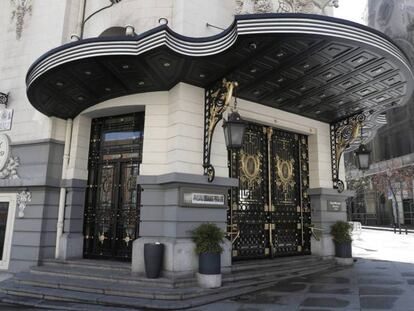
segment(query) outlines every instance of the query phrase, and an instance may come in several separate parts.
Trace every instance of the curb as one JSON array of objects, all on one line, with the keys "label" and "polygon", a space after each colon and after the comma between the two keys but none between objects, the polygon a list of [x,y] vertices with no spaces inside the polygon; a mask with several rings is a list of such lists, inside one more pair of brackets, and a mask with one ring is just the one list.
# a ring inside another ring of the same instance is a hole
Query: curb
[{"label": "curb", "polygon": [[[362,229],[372,230],[385,231],[394,232],[394,228],[386,227],[380,227],[366,226],[362,226]],[[413,234],[414,234],[414,230],[412,229],[408,229],[407,232]],[[402,236],[404,234],[405,236],[405,229],[402,228],[401,231]],[[399,234],[398,228],[396,234]]]}]

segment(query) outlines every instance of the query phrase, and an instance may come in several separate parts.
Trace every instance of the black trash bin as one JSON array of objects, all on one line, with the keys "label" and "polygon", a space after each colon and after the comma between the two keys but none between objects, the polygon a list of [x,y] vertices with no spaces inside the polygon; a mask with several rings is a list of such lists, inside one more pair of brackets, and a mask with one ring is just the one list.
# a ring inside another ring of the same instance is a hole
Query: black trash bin
[{"label": "black trash bin", "polygon": [[158,278],[162,269],[164,250],[164,245],[160,243],[144,243],[144,257],[146,276],[148,278]]}]

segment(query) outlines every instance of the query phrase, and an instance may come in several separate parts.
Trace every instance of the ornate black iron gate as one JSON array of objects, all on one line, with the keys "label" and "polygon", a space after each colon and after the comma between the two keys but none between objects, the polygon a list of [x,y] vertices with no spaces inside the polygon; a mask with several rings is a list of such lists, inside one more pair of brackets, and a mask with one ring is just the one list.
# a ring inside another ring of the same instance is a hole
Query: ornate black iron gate
[{"label": "ornate black iron gate", "polygon": [[139,166],[141,162],[142,152],[144,113],[136,113],[127,115],[95,119],[92,122],[88,170],[89,174],[85,206],[84,223],[84,258],[106,258],[126,260],[131,260],[132,243],[138,236],[140,196],[136,183],[136,178],[139,173]]},{"label": "ornate black iron gate", "polygon": [[245,136],[243,148],[239,151],[230,152],[229,159],[231,177],[239,178],[240,182],[239,187],[231,189],[230,201],[228,213],[228,232],[233,245],[233,259],[261,258],[292,255],[310,254],[310,204],[307,194],[309,182],[308,167],[308,149],[307,136],[249,123]]}]

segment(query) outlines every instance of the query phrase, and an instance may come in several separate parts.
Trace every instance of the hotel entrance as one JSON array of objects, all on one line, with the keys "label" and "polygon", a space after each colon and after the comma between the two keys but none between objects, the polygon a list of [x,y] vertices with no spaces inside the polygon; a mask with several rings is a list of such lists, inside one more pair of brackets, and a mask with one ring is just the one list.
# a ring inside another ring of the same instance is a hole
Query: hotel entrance
[{"label": "hotel entrance", "polygon": [[131,260],[132,243],[138,236],[140,196],[136,181],[142,156],[144,113],[135,113],[127,115],[112,117],[93,119],[92,124],[88,170],[89,174],[85,206],[84,225],[84,258],[96,258],[126,260]]},{"label": "hotel entrance", "polygon": [[294,255],[310,254],[310,204],[307,192],[309,185],[308,149],[307,136],[277,129],[254,124],[249,124],[245,134],[243,147],[238,151],[229,152],[231,177],[239,178],[239,188],[232,188],[228,213],[228,228],[232,243],[232,251],[233,259],[265,258]]}]

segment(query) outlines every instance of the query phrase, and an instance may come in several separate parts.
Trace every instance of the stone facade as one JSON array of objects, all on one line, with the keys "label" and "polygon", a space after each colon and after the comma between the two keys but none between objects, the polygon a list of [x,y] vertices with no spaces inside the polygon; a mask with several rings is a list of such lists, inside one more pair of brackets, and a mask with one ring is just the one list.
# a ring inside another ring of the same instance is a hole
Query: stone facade
[{"label": "stone facade", "polygon": [[[9,107],[15,111],[11,131],[5,132],[11,140],[11,153],[20,160],[17,169],[18,179],[0,178],[0,193],[13,193],[30,192],[32,200],[27,202],[23,217],[18,217],[18,208],[14,220],[10,256],[9,271],[16,272],[38,264],[42,259],[54,257],[60,188],[65,187],[65,219],[58,257],[65,259],[82,257],[84,197],[88,175],[88,156],[92,118],[126,113],[136,111],[145,111],[143,157],[140,173],[144,179],[150,176],[177,176],[181,174],[198,178],[203,175],[202,154],[204,99],[204,90],[181,82],[168,91],[132,95],[103,102],[84,111],[73,120],[68,165],[62,181],[62,173],[66,120],[48,117],[35,110],[26,99],[24,78],[28,68],[39,56],[53,48],[69,42],[71,33],[80,33],[80,18],[84,1],[26,0],[15,0],[0,2],[0,91],[10,93]],[[141,33],[158,25],[158,18],[167,18],[172,29],[182,35],[200,37],[218,34],[218,29],[206,26],[207,23],[226,29],[233,20],[234,12],[249,13],[248,1],[218,0],[205,1],[201,0],[131,0],[124,1],[101,13],[84,25],[84,38],[99,36],[106,29],[116,26],[134,25],[136,33]],[[330,132],[328,124],[243,100],[239,100],[239,113],[247,120],[303,134],[309,135],[309,158],[310,188],[332,188],[330,148]],[[154,202],[147,202],[144,195],[142,236],[147,239],[159,238],[170,239],[172,254],[176,244],[183,241],[184,248],[191,251],[189,236],[184,232],[195,226],[182,228],[177,218],[181,218],[183,211],[177,202],[171,226],[165,226],[163,235],[151,232],[152,228],[144,224],[154,216],[149,208]],[[288,12],[300,12],[327,13],[325,8],[335,5],[336,1],[285,1],[276,8],[275,1],[253,1],[253,12],[284,11],[284,7],[289,4],[293,8]],[[217,179],[223,178],[223,184],[215,186],[223,192],[229,187],[228,159],[223,134],[219,129],[214,136],[211,161],[215,166]],[[225,229],[225,209],[210,211],[211,221],[216,222]],[[103,6],[101,0],[88,0],[86,7],[86,16]],[[194,268],[194,262],[180,269],[165,265],[167,271],[187,271]],[[143,269],[138,256],[135,265],[137,272]],[[229,265],[229,245],[227,251],[224,266]],[[199,215],[194,217],[194,224],[202,221]],[[166,185],[150,187],[161,187],[167,197]],[[191,186],[200,186],[201,182],[196,181]],[[176,180],[169,183],[180,183]],[[216,127],[221,129],[221,123]]]}]

